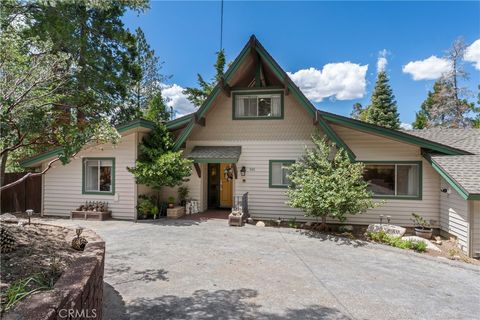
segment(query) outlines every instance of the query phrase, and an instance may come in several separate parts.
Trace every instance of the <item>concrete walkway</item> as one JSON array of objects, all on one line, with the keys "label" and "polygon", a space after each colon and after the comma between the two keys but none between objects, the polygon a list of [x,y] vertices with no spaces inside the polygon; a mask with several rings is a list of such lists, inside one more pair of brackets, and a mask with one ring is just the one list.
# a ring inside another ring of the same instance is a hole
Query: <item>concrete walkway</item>
[{"label": "concrete walkway", "polygon": [[340,238],[317,235],[286,228],[261,228],[248,225],[242,228],[228,227],[225,220],[192,221],[188,220],[162,221],[155,223],[116,221],[93,222],[54,220],[64,225],[80,224],[93,229],[107,241],[107,253],[105,271],[105,319],[349,319],[478,319],[480,314],[480,268],[443,259],[427,257],[393,248]]}]

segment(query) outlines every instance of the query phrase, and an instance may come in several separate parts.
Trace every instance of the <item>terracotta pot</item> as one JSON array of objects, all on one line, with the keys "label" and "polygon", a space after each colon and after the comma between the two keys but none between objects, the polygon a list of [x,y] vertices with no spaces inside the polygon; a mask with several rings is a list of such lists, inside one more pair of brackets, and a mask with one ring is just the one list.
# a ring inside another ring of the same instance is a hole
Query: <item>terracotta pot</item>
[{"label": "terracotta pot", "polygon": [[432,228],[425,228],[417,227],[416,226],[415,231],[416,236],[423,237],[421,238],[427,239],[431,239],[433,230]]},{"label": "terracotta pot", "polygon": [[173,203],[169,203],[171,204],[168,204],[169,208],[174,208],[174,204]]}]

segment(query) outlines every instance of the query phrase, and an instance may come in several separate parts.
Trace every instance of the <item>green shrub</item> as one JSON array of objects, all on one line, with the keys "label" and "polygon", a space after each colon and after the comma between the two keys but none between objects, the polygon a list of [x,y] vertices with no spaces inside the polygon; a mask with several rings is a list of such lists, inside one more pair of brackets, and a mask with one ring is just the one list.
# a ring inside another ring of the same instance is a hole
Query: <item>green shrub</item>
[{"label": "green shrub", "polygon": [[395,237],[387,234],[383,231],[378,232],[368,232],[367,237],[373,241],[387,244],[391,246],[403,249],[412,249],[419,252],[423,252],[426,251],[427,246],[426,242],[422,241],[418,241],[406,239],[403,239],[399,237]]}]

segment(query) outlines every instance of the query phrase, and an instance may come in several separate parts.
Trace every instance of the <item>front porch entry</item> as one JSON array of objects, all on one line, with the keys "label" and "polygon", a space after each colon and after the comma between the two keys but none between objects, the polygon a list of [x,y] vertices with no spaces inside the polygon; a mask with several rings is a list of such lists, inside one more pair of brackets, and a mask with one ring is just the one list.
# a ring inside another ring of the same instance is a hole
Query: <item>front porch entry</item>
[{"label": "front porch entry", "polygon": [[208,163],[208,181],[207,183],[208,187],[207,191],[208,195],[208,209],[217,208],[232,208],[233,202],[233,169],[231,164],[223,163]]},{"label": "front porch entry", "polygon": [[[234,205],[235,179],[239,178],[237,164],[241,154],[241,146],[195,146],[186,156],[193,161],[193,165],[198,176],[202,181],[202,185],[206,188],[206,192],[202,192],[202,203],[209,209],[231,209]],[[202,166],[205,172],[202,173]]]}]

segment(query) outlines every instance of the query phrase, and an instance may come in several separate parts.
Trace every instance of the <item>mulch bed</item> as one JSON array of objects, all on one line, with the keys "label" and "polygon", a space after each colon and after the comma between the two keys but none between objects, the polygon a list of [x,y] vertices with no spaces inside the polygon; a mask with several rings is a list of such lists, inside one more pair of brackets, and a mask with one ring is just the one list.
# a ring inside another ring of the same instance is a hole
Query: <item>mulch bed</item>
[{"label": "mulch bed", "polygon": [[[10,231],[16,239],[16,249],[8,253],[1,253],[0,286],[2,294],[2,305],[5,301],[5,295],[8,288],[17,281],[35,276],[40,278],[51,287],[74,259],[83,254],[83,252],[74,250],[71,246],[71,241],[76,236],[74,230],[58,226],[39,224],[25,224],[21,227],[15,223],[10,223],[2,222],[2,226]],[[33,281],[28,284],[27,289],[32,290],[40,286],[37,282]],[[85,238],[89,239],[88,232],[85,232]]]}]

